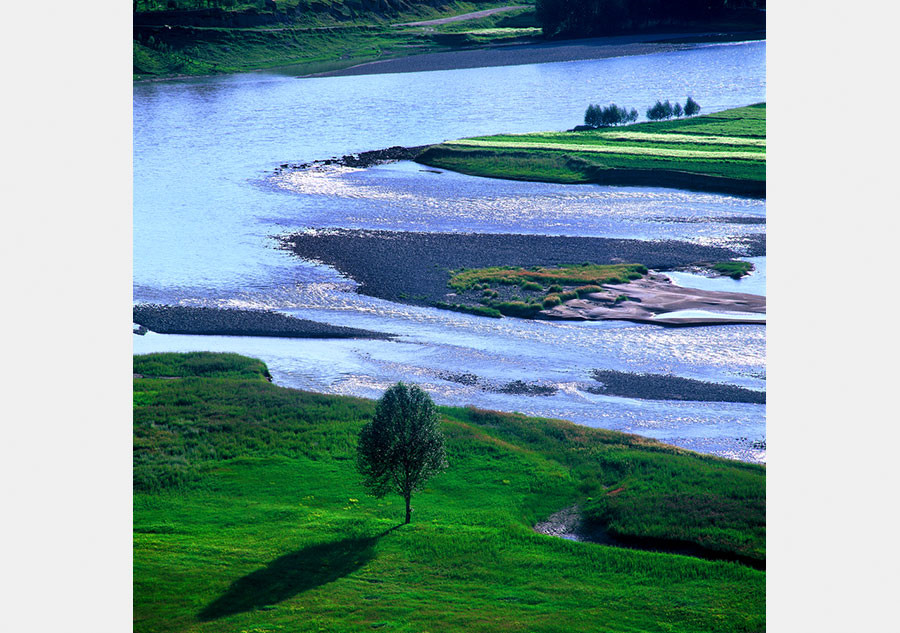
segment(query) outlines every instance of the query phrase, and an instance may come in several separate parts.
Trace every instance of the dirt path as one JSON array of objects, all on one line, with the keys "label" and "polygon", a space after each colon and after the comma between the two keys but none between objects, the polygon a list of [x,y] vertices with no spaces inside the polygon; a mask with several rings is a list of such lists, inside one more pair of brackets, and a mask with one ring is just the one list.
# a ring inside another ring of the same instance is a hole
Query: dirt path
[{"label": "dirt path", "polygon": [[437,25],[466,20],[482,18],[494,14],[522,8],[527,8],[527,5],[511,5],[507,6],[468,13],[456,16],[432,20],[415,22],[395,24],[391,26],[424,26]]}]

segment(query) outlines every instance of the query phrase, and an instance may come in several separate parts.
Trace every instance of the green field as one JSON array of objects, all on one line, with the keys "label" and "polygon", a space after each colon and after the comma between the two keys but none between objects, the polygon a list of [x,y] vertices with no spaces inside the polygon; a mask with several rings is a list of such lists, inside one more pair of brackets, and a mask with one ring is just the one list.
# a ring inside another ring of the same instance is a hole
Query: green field
[{"label": "green field", "polygon": [[[134,631],[174,631],[737,631],[752,632],[765,630],[765,572],[755,569],[765,562],[765,468],[699,455],[642,438],[555,421],[462,408],[440,408],[450,467],[413,498],[413,523],[403,527],[403,500],[396,496],[378,500],[365,495],[353,462],[357,432],[374,411],[374,401],[301,392],[271,385],[264,364],[232,354],[135,356],[134,395]],[[693,545],[707,554],[737,558],[748,564],[574,542],[535,533],[530,526],[578,502],[594,522],[617,536]]]},{"label": "green field", "polygon": [[447,142],[427,149],[417,160],[430,166],[486,177],[568,183],[636,184],[683,187],[759,195],[765,193],[766,123],[766,105],[758,104],[698,117],[661,122],[645,122],[622,127],[573,132],[555,132],[477,137]]},{"label": "green field", "polygon": [[[286,66],[299,73],[325,72],[365,62],[428,52],[438,52],[539,36],[533,8],[529,7],[481,18],[432,26],[397,26],[398,23],[441,18],[502,6],[504,2],[423,2],[345,3],[335,1],[289,0],[277,4],[286,17],[269,24],[252,27],[224,27],[179,25],[176,20],[173,27],[142,25],[142,14],[136,14],[133,41],[134,79],[239,72]],[[265,15],[260,3],[235,3],[229,11],[253,9]],[[152,8],[162,8],[166,3],[151,3]],[[292,14],[297,4],[302,9],[300,14]]]}]

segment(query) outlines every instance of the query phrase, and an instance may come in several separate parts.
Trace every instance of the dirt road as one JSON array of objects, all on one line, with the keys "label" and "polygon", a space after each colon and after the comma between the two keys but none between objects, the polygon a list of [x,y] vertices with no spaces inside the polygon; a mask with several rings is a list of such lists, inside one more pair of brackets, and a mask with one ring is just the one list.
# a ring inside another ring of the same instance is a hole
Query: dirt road
[{"label": "dirt road", "polygon": [[527,5],[511,5],[497,8],[468,13],[450,17],[425,21],[395,24],[391,26],[427,26],[444,24],[452,22],[461,21],[486,17],[490,15],[522,8],[527,8]]}]

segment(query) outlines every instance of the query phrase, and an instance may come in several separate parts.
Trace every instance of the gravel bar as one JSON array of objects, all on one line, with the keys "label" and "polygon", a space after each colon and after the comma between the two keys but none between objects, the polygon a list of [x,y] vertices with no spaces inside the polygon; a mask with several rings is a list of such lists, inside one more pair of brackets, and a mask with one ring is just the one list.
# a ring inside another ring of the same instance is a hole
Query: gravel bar
[{"label": "gravel bar", "polygon": [[272,311],[140,304],[133,306],[133,321],[155,333],[173,334],[255,336],[297,338],[346,338],[391,339],[395,335],[361,329],[332,325],[293,317]]},{"label": "gravel bar", "polygon": [[453,301],[448,284],[450,270],[504,265],[521,266],[548,266],[589,262],[598,264],[639,263],[657,270],[670,270],[700,262],[721,261],[739,257],[765,255],[765,235],[744,237],[742,251],[672,240],[658,241],[580,237],[511,234],[435,233],[348,229],[321,229],[281,237],[283,248],[303,259],[330,265],[359,283],[358,292],[390,301],[429,306],[438,301]]},{"label": "gravel bar", "polygon": [[591,376],[603,386],[588,388],[591,393],[654,400],[704,401],[766,404],[766,393],[731,385],[720,384],[673,376],[654,374],[640,374],[607,370],[594,370]]}]

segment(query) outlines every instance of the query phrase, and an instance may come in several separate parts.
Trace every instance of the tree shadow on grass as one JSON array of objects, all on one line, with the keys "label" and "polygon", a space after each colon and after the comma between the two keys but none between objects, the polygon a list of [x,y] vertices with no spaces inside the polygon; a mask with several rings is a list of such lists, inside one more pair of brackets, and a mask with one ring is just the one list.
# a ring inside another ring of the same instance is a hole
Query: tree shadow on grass
[{"label": "tree shadow on grass", "polygon": [[328,543],[313,545],[280,557],[266,566],[235,581],[224,594],[205,607],[197,616],[202,621],[208,621],[278,603],[304,592],[341,578],[362,567],[374,557],[374,546],[381,537],[397,527],[372,537],[350,538]]}]

